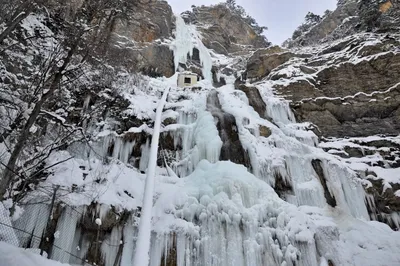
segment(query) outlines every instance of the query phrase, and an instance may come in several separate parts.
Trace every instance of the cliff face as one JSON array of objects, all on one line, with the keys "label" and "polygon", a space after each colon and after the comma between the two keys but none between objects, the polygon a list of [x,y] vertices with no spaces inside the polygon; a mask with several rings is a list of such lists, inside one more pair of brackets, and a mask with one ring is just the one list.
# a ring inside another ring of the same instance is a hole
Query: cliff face
[{"label": "cliff face", "polygon": [[105,54],[103,54],[112,65],[118,64],[131,71],[139,71],[145,74],[155,76],[164,76],[171,77],[174,73],[173,54],[168,45],[162,42],[172,37],[174,26],[175,18],[170,7],[166,1],[152,1],[148,3],[137,3],[130,13],[128,12],[116,17],[105,26],[107,30],[103,33],[109,36],[108,44]]},{"label": "cliff face", "polygon": [[95,52],[102,57],[102,60],[114,66],[122,67],[130,71],[143,73],[154,76],[165,76],[169,77],[174,74],[173,55],[165,41],[172,38],[174,27],[175,17],[169,4],[165,1],[122,1],[118,0],[112,1],[105,1],[101,0],[96,2],[88,0],[68,1],[61,3],[56,0],[44,1],[46,7],[49,9],[53,16],[66,21],[73,21],[79,13],[83,13],[88,20],[88,27],[93,26],[97,32],[96,36],[98,43],[93,47]]},{"label": "cliff face", "polygon": [[252,48],[258,48],[267,47],[269,44],[264,37],[256,33],[254,29],[239,15],[229,10],[229,8],[224,4],[218,4],[220,5],[208,6],[194,7],[192,11],[185,12],[184,15],[186,22],[196,25],[203,38],[204,45],[210,49],[212,49],[221,54],[226,54],[237,52],[243,52],[244,46],[249,46]]},{"label": "cliff face", "polygon": [[344,0],[338,2],[337,8],[332,12],[325,14],[317,24],[310,27],[306,27],[306,30],[285,42],[290,47],[314,45],[323,42],[327,42],[335,40],[357,33],[366,31],[397,32],[399,27],[400,7],[398,1],[387,0],[377,1],[366,1]]}]

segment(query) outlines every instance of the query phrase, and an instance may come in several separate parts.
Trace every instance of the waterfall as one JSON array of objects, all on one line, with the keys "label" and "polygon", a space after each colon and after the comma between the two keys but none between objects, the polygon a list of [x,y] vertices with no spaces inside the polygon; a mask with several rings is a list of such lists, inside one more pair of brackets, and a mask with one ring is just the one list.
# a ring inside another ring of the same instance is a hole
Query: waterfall
[{"label": "waterfall", "polygon": [[212,70],[212,59],[209,50],[206,48],[201,40],[201,38],[194,25],[187,25],[181,16],[177,15],[176,18],[176,26],[175,39],[173,43],[171,44],[171,48],[174,52],[174,60],[175,70],[179,70],[178,69],[180,63],[186,64],[188,56],[191,57],[193,56],[193,49],[196,48],[199,50],[200,62],[202,65],[202,70],[204,78],[211,81],[212,79],[211,68]]}]

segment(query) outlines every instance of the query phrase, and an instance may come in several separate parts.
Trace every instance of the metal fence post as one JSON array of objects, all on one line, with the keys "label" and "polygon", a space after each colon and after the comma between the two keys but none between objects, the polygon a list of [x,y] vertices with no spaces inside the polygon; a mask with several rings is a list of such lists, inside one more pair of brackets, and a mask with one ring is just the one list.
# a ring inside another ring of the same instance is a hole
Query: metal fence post
[{"label": "metal fence post", "polygon": [[[44,243],[44,241],[47,241],[46,237],[48,229],[49,229],[53,214],[54,202],[55,204],[56,196],[57,192],[60,187],[59,185],[58,185],[54,187],[52,198],[50,206],[50,210],[48,220],[44,231],[43,232],[42,237],[42,241],[40,242]],[[40,251],[40,255],[43,255],[44,249],[44,245],[41,245]]]}]

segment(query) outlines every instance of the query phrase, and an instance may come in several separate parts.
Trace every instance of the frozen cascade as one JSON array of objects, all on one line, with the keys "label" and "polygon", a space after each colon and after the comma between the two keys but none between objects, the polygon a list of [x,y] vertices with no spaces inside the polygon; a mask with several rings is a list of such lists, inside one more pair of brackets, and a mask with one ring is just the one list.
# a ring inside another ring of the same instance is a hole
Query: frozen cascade
[{"label": "frozen cascade", "polygon": [[[296,259],[296,249],[293,244],[295,239],[295,234],[289,237],[284,226],[292,219],[282,212],[285,208],[290,207],[280,200],[270,187],[250,174],[245,167],[228,162],[220,162],[213,164],[203,160],[196,169],[184,182],[185,187],[190,188],[187,194],[180,194],[175,191],[162,195],[154,207],[163,209],[165,204],[170,203],[178,207],[174,212],[164,217],[164,222],[175,216],[179,218],[180,222],[174,223],[176,238],[177,253],[178,265],[244,265],[280,265],[285,261],[288,265],[292,265]],[[157,251],[152,257],[155,261],[150,265],[159,265],[160,251],[169,250],[171,246],[166,248],[165,245],[172,245],[174,241],[160,238],[153,247]],[[165,224],[155,222],[155,230],[165,230]],[[301,218],[297,221],[301,225]],[[297,215],[295,210],[292,215]],[[177,201],[172,203],[171,199]]]},{"label": "frozen cascade", "polygon": [[267,108],[267,115],[273,119],[276,123],[282,123],[284,124],[295,123],[295,119],[294,115],[290,109],[289,104],[285,101],[280,101],[275,98],[268,98],[268,100],[266,104]]},{"label": "frozen cascade", "polygon": [[186,64],[188,56],[193,57],[193,48],[197,48],[199,50],[200,62],[204,68],[202,70],[204,78],[211,81],[212,79],[212,75],[211,71],[212,67],[212,59],[210,54],[208,50],[202,42],[201,37],[197,31],[195,25],[187,25],[181,16],[176,15],[176,25],[175,40],[171,46],[174,52],[174,60],[175,68],[177,71],[180,63]]},{"label": "frozen cascade", "polygon": [[349,212],[352,216],[366,220],[370,220],[366,206],[365,197],[366,199],[366,194],[359,181],[355,180],[355,174],[345,167],[325,160],[323,162],[325,174],[327,180],[330,184],[329,188],[335,196],[339,206],[344,210]]},{"label": "frozen cascade", "polygon": [[222,146],[222,142],[219,136],[217,128],[216,128],[213,116],[208,111],[199,111],[199,113],[195,115],[190,113],[181,113],[178,121],[184,125],[184,126],[174,132],[175,145],[181,145],[182,149],[181,154],[181,161],[172,165],[173,170],[181,177],[186,176],[193,172],[199,162],[204,159],[214,163],[219,160],[220,152]]},{"label": "frozen cascade", "polygon": [[114,265],[119,249],[122,248],[123,243],[121,243],[122,235],[122,228],[120,227],[114,227],[109,237],[102,243],[101,248],[102,256],[104,259],[104,266],[114,266]]},{"label": "frozen cascade", "polygon": [[83,213],[82,208],[77,208],[77,210],[71,207],[67,206],[63,212],[58,222],[56,232],[60,233],[59,237],[55,238],[54,245],[60,247],[60,249],[54,249],[51,255],[51,259],[53,259],[65,263],[70,263],[71,256],[64,251],[72,250],[74,248],[73,245],[77,230],[77,224],[80,218],[76,213]]},{"label": "frozen cascade", "polygon": [[104,157],[110,156],[123,162],[124,163],[128,163],[131,154],[134,146],[135,146],[136,142],[134,141],[126,141],[121,137],[114,134],[110,134],[106,136],[105,136],[102,142],[102,150],[100,154]]},{"label": "frozen cascade", "polygon": [[[387,226],[365,221],[369,220],[366,204],[374,210],[373,202],[367,197],[355,174],[334,157],[314,147],[318,139],[306,130],[305,125],[296,124],[294,116],[288,103],[277,97],[267,88],[260,85],[260,91],[267,108],[266,112],[273,122],[263,119],[249,104],[249,100],[236,92],[232,83],[213,91],[206,87],[199,92],[172,89],[172,96],[187,96],[184,101],[170,102],[178,125],[166,126],[164,132],[171,135],[176,149],[171,167],[181,178],[167,176],[161,167],[156,180],[156,193],[154,198],[153,219],[150,259],[150,266],[170,265],[185,266],[253,266],[276,265],[295,266],[344,265],[381,265],[374,259],[362,261],[358,259],[381,251],[377,257],[388,258],[388,265],[399,265],[397,258],[389,255],[400,249],[400,244],[389,237]],[[137,169],[119,168],[110,162],[119,172],[113,181],[124,190],[116,190],[120,195],[111,195],[115,186],[109,179],[107,185],[107,193],[113,197],[111,202],[121,209],[130,206],[131,216],[107,232],[100,250],[105,265],[115,265],[115,260],[120,256],[121,266],[132,266],[137,233],[136,200],[142,197],[142,180]],[[218,95],[220,102],[217,111],[232,115],[236,121],[239,140],[251,158],[252,174],[244,166],[227,161],[219,161],[222,144],[213,114],[206,101],[210,93],[216,93],[210,99]],[[56,244],[82,258],[87,253],[90,243],[85,237],[85,231],[77,226],[80,218],[72,215],[73,210],[69,207],[64,209],[56,227],[62,241],[56,240]],[[174,43],[175,63],[185,62],[195,47],[199,49],[204,71],[209,68],[209,54],[202,44],[194,26],[187,25],[177,16],[177,38]],[[102,138],[103,146],[98,149],[127,164],[135,142],[126,143],[120,136],[112,134]],[[17,222],[39,235],[43,232],[46,216],[37,216],[46,212],[46,206],[32,205]],[[148,138],[146,143],[142,143],[139,170],[146,171],[150,149],[150,142]],[[105,218],[110,202],[96,208],[96,215],[92,219]],[[75,263],[73,258],[54,251],[52,257],[65,262]],[[395,213],[388,217],[394,223],[400,223],[399,215]],[[261,125],[270,130],[270,134],[260,135]],[[335,199],[335,206],[329,206],[327,193]],[[316,159],[323,171],[317,171],[313,163]],[[133,197],[123,194],[125,188]],[[372,232],[370,237],[364,237],[365,232]],[[99,205],[106,198],[99,197]],[[128,176],[124,182],[119,182],[124,176]],[[354,263],[355,256],[360,262]],[[97,189],[102,185],[95,183]]]}]

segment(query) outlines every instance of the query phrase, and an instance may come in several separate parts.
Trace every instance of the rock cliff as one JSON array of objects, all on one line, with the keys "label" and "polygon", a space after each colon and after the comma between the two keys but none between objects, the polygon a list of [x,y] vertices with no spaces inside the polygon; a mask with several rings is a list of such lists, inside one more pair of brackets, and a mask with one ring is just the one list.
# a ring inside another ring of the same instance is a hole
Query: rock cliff
[{"label": "rock cliff", "polygon": [[219,5],[194,7],[192,11],[185,12],[184,15],[186,22],[196,25],[203,38],[204,45],[209,48],[214,50],[218,53],[227,55],[228,53],[243,52],[245,47],[254,48],[258,48],[267,47],[269,44],[263,36],[257,33],[253,27],[245,21],[243,17],[229,10],[229,8],[224,4],[217,4]]}]

